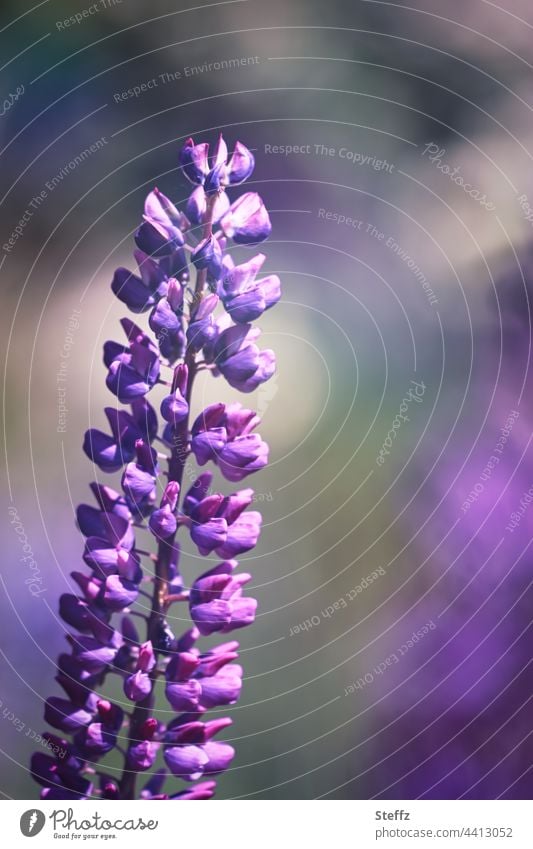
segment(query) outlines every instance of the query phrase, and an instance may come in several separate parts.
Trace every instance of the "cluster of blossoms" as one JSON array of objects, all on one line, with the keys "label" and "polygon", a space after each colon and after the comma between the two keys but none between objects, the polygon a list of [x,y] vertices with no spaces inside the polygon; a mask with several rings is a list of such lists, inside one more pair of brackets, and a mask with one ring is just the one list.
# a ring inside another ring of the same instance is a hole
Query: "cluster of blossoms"
[{"label": "cluster of blossoms", "polygon": [[[189,424],[192,385],[198,370],[208,370],[242,392],[251,392],[272,375],[275,368],[274,352],[257,347],[259,331],[250,324],[281,297],[279,279],[274,274],[257,279],[265,258],[262,253],[237,266],[228,252],[228,244],[255,245],[268,237],[272,226],[260,196],[249,191],[231,202],[226,190],[245,181],[255,168],[252,153],[238,141],[230,155],[221,136],[211,156],[207,143],[185,142],[178,159],[182,172],[195,187],[182,213],[156,188],[146,198],[143,221],[135,235],[138,275],[120,267],[112,280],[112,292],[134,313],[148,313],[155,340],[127,317],[121,321],[126,343],[108,342],[103,346],[108,388],[125,408],[107,407],[109,433],[90,428],[82,446],[95,467],[106,473],[121,472],[121,493],[99,482],[91,485],[96,504],[78,506],[77,525],[86,540],[83,558],[90,571],[71,573],[77,591],[60,597],[60,614],[72,631],[66,636],[71,652],[60,655],[56,680],[66,695],[47,699],[44,718],[58,732],[72,736],[70,742],[53,734],[44,735],[61,755],[33,754],[31,769],[45,799],[85,798],[95,795],[108,799],[208,799],[215,791],[212,776],[226,770],[235,755],[231,746],[214,738],[232,723],[229,718],[204,719],[206,710],[236,703],[243,682],[236,640],[203,651],[196,645],[202,636],[227,633],[252,623],[257,603],[242,592],[251,575],[239,572],[236,557],[254,547],[260,534],[261,514],[250,509],[254,491],[248,488],[225,494],[213,491],[211,471],[195,474],[192,485],[180,500],[186,463],[215,464],[224,478],[234,484],[267,465],[268,446],[255,431],[259,417],[238,403],[210,405]],[[179,572],[178,527],[184,526],[201,555],[215,554],[222,560],[186,588]],[[177,638],[167,621],[170,606],[181,601],[188,604],[193,627]],[[122,677],[124,700],[116,705],[101,693],[107,674]],[[99,761],[121,742],[125,760],[121,776]],[[158,686],[177,715],[168,722],[159,721],[154,708]],[[175,793],[163,792],[168,772],[188,782],[208,779]],[[148,616],[132,609],[147,582],[153,585]],[[156,537],[157,555],[137,548],[136,530]],[[156,386],[167,388],[160,406],[161,422],[146,396]],[[142,640],[133,621],[136,614],[146,621],[146,636]],[[140,771],[150,776],[140,793],[135,782]],[[142,557],[150,557],[151,572],[143,574]],[[167,768],[156,765],[160,751]],[[153,449],[158,440],[166,454]],[[191,264],[195,270],[193,287],[190,281]]]}]

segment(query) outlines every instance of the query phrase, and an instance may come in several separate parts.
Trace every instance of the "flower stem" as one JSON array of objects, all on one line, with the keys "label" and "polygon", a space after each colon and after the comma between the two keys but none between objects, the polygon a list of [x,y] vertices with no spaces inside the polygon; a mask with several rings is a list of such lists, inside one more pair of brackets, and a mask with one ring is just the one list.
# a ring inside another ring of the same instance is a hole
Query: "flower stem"
[{"label": "flower stem", "polygon": [[[168,603],[168,595],[170,568],[175,538],[175,534],[167,539],[160,540],[156,562],[151,610],[147,625],[147,640],[151,641],[157,658],[161,631]],[[168,462],[168,480],[177,482],[181,487],[186,460],[188,456],[189,418],[188,415],[178,426],[174,432],[172,452]],[[135,705],[131,718],[128,746],[140,741],[140,727],[153,711],[155,699],[154,694],[157,675],[157,665],[150,675],[152,683],[151,693]],[[128,768],[126,755],[122,777],[119,784],[120,799],[134,799],[137,771]],[[185,398],[190,408],[193,385],[197,367],[195,351],[188,347],[186,351],[184,361],[188,368],[188,378]],[[193,313],[203,297],[207,280],[207,270],[197,271],[193,302],[191,309]],[[208,199],[203,227],[203,238],[209,238],[212,234],[212,220],[216,198],[214,194]]]}]

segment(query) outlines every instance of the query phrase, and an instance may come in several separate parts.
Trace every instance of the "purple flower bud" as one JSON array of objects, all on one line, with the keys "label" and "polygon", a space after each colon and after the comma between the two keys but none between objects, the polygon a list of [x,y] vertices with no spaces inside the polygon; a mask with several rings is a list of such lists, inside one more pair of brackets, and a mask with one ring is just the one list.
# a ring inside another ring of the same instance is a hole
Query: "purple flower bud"
[{"label": "purple flower bud", "polygon": [[160,300],[153,310],[150,316],[149,323],[152,330],[157,334],[174,334],[182,331],[182,320],[180,315],[175,312],[167,297]]},{"label": "purple flower bud", "polygon": [[218,456],[217,461],[221,472],[226,479],[233,482],[240,481],[250,474],[266,466],[268,461],[269,448],[266,442],[262,441],[258,434],[248,434],[237,437],[223,446]]},{"label": "purple flower bud", "polygon": [[135,240],[139,248],[148,255],[159,257],[165,256],[183,245],[183,235],[180,228],[183,223],[183,218],[171,202],[157,188],[146,197],[145,209],[143,217],[144,221],[135,235]]},{"label": "purple flower bud", "polygon": [[148,194],[145,200],[144,213],[147,217],[165,224],[171,224],[176,227],[181,227],[183,223],[183,216],[171,201],[156,186],[153,191]]},{"label": "purple flower bud", "polygon": [[228,705],[236,703],[240,695],[242,684],[242,677],[243,671],[241,665],[229,664],[223,668],[211,677],[206,677],[201,679],[201,704],[205,709],[209,709],[220,706]]},{"label": "purple flower bud", "polygon": [[275,275],[271,275],[232,295],[224,296],[223,301],[227,312],[236,323],[245,323],[253,321],[262,315],[264,311],[276,304],[281,295],[279,278]]},{"label": "purple flower bud", "polygon": [[202,692],[202,688],[200,682],[193,679],[176,682],[167,682],[165,689],[165,694],[167,699],[174,710],[181,712],[194,712],[199,710],[199,700]]},{"label": "purple flower bud", "polygon": [[122,617],[121,624],[121,628],[122,634],[125,640],[132,643],[137,644],[139,641],[139,635],[133,619],[132,617],[126,615]]},{"label": "purple flower bud", "polygon": [[225,236],[232,239],[236,244],[257,244],[269,237],[271,230],[271,222],[267,211],[260,196],[252,191],[242,195],[233,203],[228,211],[221,219],[220,224]]},{"label": "purple flower bud", "polygon": [[[243,409],[240,404],[227,405],[221,404],[214,404],[204,410],[193,423],[191,448],[200,466],[210,460],[220,465],[222,472],[227,479],[237,481],[243,479],[248,474],[265,465],[268,457],[268,446],[257,437],[248,443],[233,446],[233,440],[247,437],[260,420],[253,411]],[[239,456],[233,457],[234,453]]]},{"label": "purple flower bud", "polygon": [[106,666],[113,663],[119,647],[109,642],[102,642],[92,637],[81,636],[76,638],[73,644],[73,652],[79,663],[89,672],[100,672],[104,670]]},{"label": "purple flower bud", "polygon": [[89,576],[79,572],[72,572],[71,575],[82,591],[87,601],[92,603],[99,597],[103,583],[102,579],[94,576],[95,575]]},{"label": "purple flower bud", "polygon": [[98,676],[86,670],[73,655],[61,654],[58,661],[58,674],[56,677],[56,681],[63,689],[73,703],[79,705],[85,705],[90,694],[96,685]]},{"label": "purple flower bud", "polygon": [[151,443],[157,435],[158,429],[158,423],[156,414],[154,409],[144,397],[140,397],[133,400],[131,404],[132,417],[140,433],[140,437],[146,441]]},{"label": "purple flower bud", "polygon": [[218,644],[208,651],[199,656],[198,661],[197,672],[200,677],[206,678],[214,676],[221,669],[229,663],[238,658],[238,652],[236,651],[239,647],[239,643],[235,640],[222,644]]},{"label": "purple flower bud", "polygon": [[[222,764],[223,756],[221,751],[219,759],[215,758],[215,750],[210,745],[213,737],[219,732],[231,725],[231,718],[222,718],[205,723],[198,721],[188,721],[189,715],[185,714],[169,724],[165,737],[168,747],[165,752],[165,760],[173,773],[189,780],[196,780],[205,769],[209,771],[218,771],[218,764]],[[216,744],[224,747],[228,744]]]},{"label": "purple flower bud", "polygon": [[191,449],[194,454],[200,467],[210,460],[216,462],[227,441],[227,433],[225,428],[212,428],[212,429],[200,432],[192,440],[191,445]]},{"label": "purple flower bud", "polygon": [[193,781],[199,778],[203,775],[205,766],[209,763],[209,756],[204,752],[202,747],[193,745],[182,745],[174,747],[170,747],[165,750],[164,757],[166,763],[173,775],[189,781]]},{"label": "purple flower bud", "polygon": [[203,523],[208,521],[217,515],[217,512],[224,502],[224,496],[220,492],[207,495],[198,502],[193,508],[190,515],[194,523]]},{"label": "purple flower bud", "polygon": [[236,266],[231,263],[231,266],[226,269],[221,281],[221,287],[224,295],[230,297],[235,295],[250,288],[253,284],[257,275],[264,264],[266,258],[264,254],[260,253],[251,259]]},{"label": "purple flower bud", "polygon": [[88,759],[96,759],[110,751],[115,747],[117,738],[115,734],[107,728],[100,722],[93,722],[78,732],[74,738],[76,745],[82,756]]},{"label": "purple flower bud", "polygon": [[91,429],[86,432],[83,445],[83,449],[86,454],[102,471],[111,472],[116,471],[135,456],[135,441],[143,436],[132,416],[125,411],[107,407],[104,411],[108,419],[112,433],[112,435],[108,435],[96,429]]},{"label": "purple flower bud", "polygon": [[67,624],[81,632],[91,632],[98,619],[102,620],[104,616],[103,612],[94,609],[85,601],[72,594],[64,594],[60,597],[59,608],[60,615]]},{"label": "purple flower bud", "polygon": [[169,280],[166,298],[171,308],[174,312],[178,312],[182,308],[184,297],[184,287],[176,278],[172,278]]},{"label": "purple flower bud", "polygon": [[244,573],[234,580],[232,573],[237,565],[237,561],[227,561],[220,564],[201,576],[195,581],[191,590],[190,601],[190,612],[193,620],[202,635],[208,635],[217,631],[225,633],[248,624],[254,621],[257,604],[255,599],[242,597],[242,585],[248,581],[251,576]]},{"label": "purple flower bud", "polygon": [[123,319],[123,326],[130,339],[129,349],[108,346],[104,348],[104,360],[109,369],[106,384],[122,403],[129,403],[135,399],[146,394],[159,379],[160,361],[157,350],[149,338],[132,323],[127,319]]},{"label": "purple flower bud", "polygon": [[203,746],[203,751],[207,758],[207,762],[204,767],[203,774],[208,775],[216,774],[227,770],[235,755],[235,751],[232,746],[226,743],[209,741]]},{"label": "purple flower bud", "polygon": [[141,313],[153,306],[164,293],[166,288],[166,275],[154,260],[142,251],[136,251],[135,255],[139,266],[140,276],[131,273],[127,268],[118,268],[115,272],[111,286],[113,293],[135,313]]},{"label": "purple flower bud", "polygon": [[207,196],[215,195],[222,191],[225,185],[226,175],[226,168],[225,163],[220,163],[215,165],[208,174],[204,182],[204,189]]},{"label": "purple flower bud", "polygon": [[[207,209],[207,200],[205,191],[203,186],[199,186],[191,193],[186,206],[186,215],[192,224],[199,226],[203,223]],[[230,202],[225,192],[223,192],[218,195],[214,204],[212,216],[213,225],[216,224],[220,219],[228,210],[230,206]]]},{"label": "purple flower bud", "polygon": [[60,755],[71,752],[71,748],[66,741],[46,733],[43,738],[57,741],[58,752],[55,758],[50,757],[39,751],[32,755],[30,768],[33,778],[42,785],[41,798],[51,800],[60,800],[83,799],[92,795],[93,787],[92,783],[80,774],[84,765],[83,761],[73,757],[69,754],[66,758]]},{"label": "purple flower bud", "polygon": [[[83,557],[84,561],[100,576],[105,577],[111,574],[118,573],[132,580],[136,579],[139,569],[139,559],[135,553],[102,539],[92,537],[87,539]],[[92,593],[93,587],[92,585],[87,587]]]},{"label": "purple flower bud", "polygon": [[209,170],[208,155],[209,144],[205,143],[195,145],[191,137],[184,144],[179,155],[179,161],[184,174],[192,183],[203,184]]},{"label": "purple flower bud", "polygon": [[66,700],[58,697],[50,697],[45,704],[45,712],[44,717],[46,722],[56,728],[67,733],[71,733],[89,724],[92,719],[92,713],[87,710],[83,707],[77,706]]},{"label": "purple flower bud", "polygon": [[223,426],[225,422],[226,405],[222,403],[217,403],[209,406],[202,411],[193,424],[191,431],[194,436],[201,432]]},{"label": "purple flower bud", "polygon": [[129,768],[138,771],[144,771],[150,769],[156,760],[159,744],[148,740],[144,740],[130,746],[128,750],[128,764]]},{"label": "purple flower bud", "polygon": [[218,550],[226,541],[228,530],[226,519],[214,517],[203,523],[192,524],[191,529],[191,538],[198,547],[199,552],[204,556],[210,553],[214,550]]},{"label": "purple flower bud", "polygon": [[148,674],[139,670],[124,679],[124,692],[127,698],[135,702],[141,701],[152,692],[152,683]]},{"label": "purple flower bud", "polygon": [[[167,680],[176,682],[186,680],[194,674],[201,662],[199,652],[195,649],[192,651],[188,650],[193,646],[186,648],[182,648],[172,658],[167,667],[166,674]],[[196,630],[195,640],[200,636],[196,629],[191,629],[187,634],[192,637],[192,631]],[[182,637],[180,643],[184,642]]]},{"label": "purple flower bud", "polygon": [[[93,482],[90,486],[94,496],[101,510],[105,513],[114,514],[128,520],[132,519],[122,494],[116,492],[109,487]],[[146,401],[146,408],[155,416],[153,409]],[[148,411],[146,417],[150,422],[150,414]],[[135,401],[131,406],[133,411]],[[143,401],[145,399],[138,399]]]},{"label": "purple flower bud", "polygon": [[156,666],[156,661],[151,641],[147,641],[140,647],[137,665],[137,669],[143,672],[149,672]]},{"label": "purple flower bud", "polygon": [[128,463],[122,477],[122,486],[130,507],[138,512],[143,516],[150,513],[156,498],[156,477],[158,470],[155,452],[141,440],[136,443],[138,457],[137,462]]},{"label": "purple flower bud", "polygon": [[142,278],[131,273],[128,269],[120,267],[115,271],[111,286],[113,293],[131,310],[136,313],[141,313],[147,310],[157,302],[157,298],[145,285]]},{"label": "purple flower bud", "polygon": [[198,351],[216,337],[217,332],[216,323],[213,314],[219,300],[217,294],[211,293],[201,300],[192,318],[187,331],[187,340],[192,350]]},{"label": "purple flower bud", "polygon": [[102,516],[103,512],[89,505],[82,504],[77,507],[76,515],[78,526],[81,532],[85,537],[92,536],[102,536],[104,532]]},{"label": "purple flower bud", "polygon": [[201,782],[185,790],[171,796],[170,798],[174,800],[206,800],[213,797],[216,786],[216,781],[204,781],[206,782]]},{"label": "purple flower bud", "polygon": [[257,543],[260,533],[262,518],[261,514],[256,511],[250,511],[240,516],[229,528],[224,542],[216,549],[216,553],[221,557],[226,558],[232,558],[248,551],[254,547]]},{"label": "purple flower bud", "polygon": [[122,513],[114,512],[111,513],[102,511],[100,514],[99,537],[101,541],[109,545],[123,548],[129,551],[134,546],[135,540],[133,530],[131,526],[129,509],[127,512],[127,519]]},{"label": "purple flower bud", "polygon": [[183,396],[178,387],[176,391],[165,397],[161,404],[161,414],[165,421],[166,421],[174,427],[177,427],[179,423],[187,418],[189,408],[186,400]]},{"label": "purple flower bud", "polygon": [[184,355],[186,347],[186,335],[181,327],[178,331],[166,333],[162,333],[159,340],[161,355],[168,360],[171,365]]},{"label": "purple flower bud", "polygon": [[243,436],[248,434],[257,427],[260,422],[260,418],[254,411],[244,408],[238,403],[226,405],[225,409],[224,422],[228,435],[228,440],[233,440],[239,436]]},{"label": "purple flower bud", "polygon": [[234,185],[239,184],[250,178],[255,166],[255,161],[253,155],[249,149],[239,141],[236,141],[233,153],[229,161],[227,171],[229,184]]},{"label": "purple flower bud", "polygon": [[120,798],[120,790],[118,785],[107,776],[101,774],[100,781],[100,786],[102,798],[108,800],[115,800]]},{"label": "purple flower bud", "polygon": [[222,268],[222,251],[218,241],[212,234],[201,241],[192,253],[191,258],[192,262],[197,270],[207,269],[208,280],[216,281],[220,275]]},{"label": "purple flower bud", "polygon": [[218,367],[230,385],[244,392],[252,392],[259,385],[269,379],[275,371],[275,356],[272,350],[260,351],[254,341],[260,332],[257,328],[253,328],[248,324],[231,326],[221,333],[215,344],[215,360]]},{"label": "purple flower bud", "polygon": [[138,594],[138,587],[132,582],[123,578],[119,575],[111,575],[106,578],[103,590],[102,601],[107,608],[112,611],[119,611],[133,604],[137,598]]},{"label": "purple flower bud", "polygon": [[157,539],[165,539],[174,535],[177,528],[177,522],[176,517],[169,504],[166,504],[159,509],[154,511],[150,517],[149,524],[150,530]]},{"label": "purple flower bud", "polygon": [[183,511],[187,516],[191,516],[196,507],[208,494],[210,490],[213,478],[212,472],[206,471],[197,477],[186,494],[183,503]]},{"label": "purple flower bud", "polygon": [[213,152],[209,159],[210,164],[213,169],[226,164],[228,153],[227,145],[222,134],[220,134],[215,145]]},{"label": "purple flower bud", "polygon": [[181,636],[179,640],[177,641],[176,650],[178,652],[190,653],[190,651],[198,640],[200,636],[200,634],[197,628],[193,626]]}]

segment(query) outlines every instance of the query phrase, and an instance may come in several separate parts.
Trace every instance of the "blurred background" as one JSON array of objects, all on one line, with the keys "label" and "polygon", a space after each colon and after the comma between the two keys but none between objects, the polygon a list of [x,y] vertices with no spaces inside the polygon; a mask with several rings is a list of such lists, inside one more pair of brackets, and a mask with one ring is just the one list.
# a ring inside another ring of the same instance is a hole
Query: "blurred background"
[{"label": "blurred background", "polygon": [[[533,211],[533,14],[527,0],[416,3],[405,5],[377,0],[229,0],[209,3],[121,0],[28,3],[3,0],[0,25],[0,167],[4,473],[0,743],[3,764],[0,790],[5,798],[37,798],[38,789],[27,772],[35,734],[43,731],[43,700],[56,693],[54,663],[66,640],[56,603],[81,563],[83,541],[73,522],[75,505],[87,500],[92,468],[80,449],[85,428],[103,425],[107,393],[101,351],[105,339],[120,339],[118,319],[127,312],[109,290],[113,272],[121,264],[133,269],[133,239],[146,193],[156,185],[179,204],[190,192],[177,167],[177,151],[185,138],[241,140],[254,151],[257,166],[249,186],[263,195],[274,225],[265,267],[282,278],[283,301],[262,319],[264,343],[278,354],[278,373],[249,399],[263,417],[261,433],[271,444],[271,465],[252,482],[266,523],[258,547],[243,559],[260,606],[256,625],[242,633],[243,697],[231,711],[237,759],[219,783],[218,798],[530,798],[532,787],[531,554],[533,483],[530,368]],[[221,381],[201,382],[196,404],[235,397]],[[187,582],[199,572],[199,559],[186,543],[182,565]]]}]

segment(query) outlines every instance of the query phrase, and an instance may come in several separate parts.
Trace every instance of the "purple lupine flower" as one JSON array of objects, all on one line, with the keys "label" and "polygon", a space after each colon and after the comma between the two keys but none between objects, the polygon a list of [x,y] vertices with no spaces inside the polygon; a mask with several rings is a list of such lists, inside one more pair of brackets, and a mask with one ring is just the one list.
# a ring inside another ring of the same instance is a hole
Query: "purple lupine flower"
[{"label": "purple lupine flower", "polygon": [[88,457],[103,471],[113,472],[121,468],[124,463],[129,462],[135,456],[135,443],[141,436],[131,416],[124,410],[118,410],[106,407],[104,411],[108,419],[111,431],[111,436],[96,429],[91,429],[86,432],[84,441],[83,448]]},{"label": "purple lupine flower", "polygon": [[232,719],[226,718],[205,722],[194,720],[191,715],[185,714],[169,724],[165,737],[166,748],[164,754],[165,762],[173,775],[192,781],[206,775],[219,773],[227,769],[234,757],[235,753],[234,749],[229,744],[214,741],[213,737],[232,723]]},{"label": "purple lupine flower", "polygon": [[237,323],[248,323],[260,317],[264,311],[275,305],[281,296],[280,281],[278,275],[270,275],[259,281],[255,279],[266,258],[262,253],[245,263],[227,269],[221,280],[221,296],[225,307],[232,319]]},{"label": "purple lupine flower", "polygon": [[47,732],[42,735],[54,753],[55,758],[38,751],[32,755],[30,769],[32,776],[43,788],[41,792],[41,798],[51,800],[84,798],[92,795],[93,783],[83,775],[85,764],[84,760],[79,756],[74,747],[67,740]]},{"label": "purple lupine flower", "polygon": [[175,370],[173,380],[171,394],[164,398],[161,405],[161,417],[175,429],[182,422],[187,420],[189,411],[189,405],[186,399],[187,392],[188,370],[187,365],[179,365]]},{"label": "purple lupine flower", "polygon": [[122,478],[122,486],[130,509],[139,513],[144,516],[150,513],[156,499],[156,480],[158,473],[158,468],[156,452],[152,449],[142,440],[138,440],[136,444],[137,460],[127,465]]},{"label": "purple lupine flower", "polygon": [[214,312],[219,302],[219,298],[214,292],[205,297],[198,305],[192,316],[187,333],[187,340],[190,346],[193,350],[198,351],[210,342],[215,339],[217,332],[217,325],[214,316]]},{"label": "purple lupine flower", "polygon": [[256,244],[265,240],[271,234],[271,222],[267,211],[260,196],[256,193],[251,192],[240,196],[220,220],[220,225],[225,236],[232,239],[236,244]]},{"label": "purple lupine flower", "polygon": [[140,647],[136,665],[135,672],[126,677],[124,684],[124,692],[128,699],[135,702],[140,701],[146,697],[151,692],[152,684],[149,674],[153,669],[156,664],[156,661],[151,642],[149,641]]},{"label": "purple lupine flower", "polygon": [[248,324],[237,324],[224,329],[217,338],[213,346],[214,360],[215,364],[231,386],[245,393],[252,392],[261,384],[267,381],[273,374],[275,370],[275,356],[273,351],[269,349],[260,351],[255,342],[260,334],[260,330]]},{"label": "purple lupine flower", "polygon": [[191,138],[186,141],[181,151],[179,159],[184,174],[192,183],[206,187],[206,191],[217,191],[229,185],[236,185],[243,182],[251,176],[255,165],[254,157],[249,149],[244,146],[241,142],[237,141],[229,161],[227,145],[221,135],[215,147],[214,155],[209,159],[209,147],[208,143],[195,144]]},{"label": "purple lupine flower", "polygon": [[217,281],[219,277],[223,267],[222,261],[223,257],[222,250],[218,239],[211,235],[201,241],[193,252],[191,258],[194,265],[198,271],[202,270],[206,270],[207,274],[207,282]]},{"label": "purple lupine flower", "polygon": [[106,343],[104,350],[104,361],[109,369],[106,383],[111,392],[116,395],[121,403],[129,403],[134,400],[145,395],[155,384],[159,380],[160,366],[160,359],[157,347],[147,335],[128,319],[123,319],[122,324],[129,340],[129,347],[122,346],[116,343]]},{"label": "purple lupine flower", "polygon": [[175,481],[170,481],[164,492],[159,509],[154,511],[150,516],[149,525],[151,532],[159,539],[173,537],[177,529],[177,521],[175,513],[180,489],[179,484]]},{"label": "purple lupine flower", "polygon": [[[185,209],[186,216],[193,225],[200,226],[207,211],[207,197],[203,186],[198,186],[190,196]],[[212,224],[216,224],[224,214],[228,211],[230,204],[228,197],[224,192],[217,196],[213,209],[212,216]]]},{"label": "purple lupine flower", "polygon": [[[166,670],[167,681],[165,694],[173,709],[182,712],[202,712],[210,708],[235,703],[239,696],[242,684],[242,667],[232,662],[238,658],[238,642],[233,642],[218,646],[209,652],[202,654],[196,649],[191,648],[187,651],[176,652]],[[195,628],[198,637],[201,632]]]},{"label": "purple lupine flower", "polygon": [[[196,473],[186,494],[181,494],[185,469],[192,462],[216,464],[227,481],[237,482],[267,465],[268,446],[255,431],[260,417],[237,403],[210,405],[189,425],[193,383],[199,367],[225,377],[230,385],[249,393],[273,374],[275,362],[273,351],[260,351],[255,342],[259,333],[250,323],[279,300],[279,280],[273,275],[256,280],[265,258],[262,254],[236,267],[228,251],[228,238],[241,245],[260,242],[270,234],[269,216],[257,193],[228,197],[226,191],[248,179],[254,168],[253,154],[238,141],[230,152],[221,135],[211,154],[208,145],[187,140],[180,153],[180,169],[194,187],[182,213],[158,188],[147,196],[142,223],[135,234],[138,275],[119,267],[110,285],[114,294],[135,313],[149,312],[148,325],[156,340],[128,318],[121,319],[127,343],[105,342],[106,386],[127,409],[107,406],[109,433],[93,427],[85,433],[83,448],[92,463],[105,473],[121,472],[121,493],[99,483],[90,484],[97,505],[80,504],[75,515],[85,542],[83,558],[89,572],[72,571],[72,589],[62,594],[58,608],[67,627],[70,652],[60,654],[56,679],[64,695],[53,695],[45,703],[45,720],[72,740],[46,735],[64,758],[35,753],[30,771],[42,788],[42,799],[76,799],[98,794],[105,799],[210,799],[216,786],[211,778],[185,789],[164,785],[178,778],[189,782],[226,771],[235,755],[232,745],[214,738],[231,724],[230,718],[205,719],[207,711],[234,704],[240,696],[243,674],[236,640],[199,650],[199,638],[240,629],[254,620],[257,601],[242,594],[250,574],[238,572],[235,556],[250,550],[258,541],[262,515],[250,509],[254,492],[247,488],[227,495],[212,491],[212,472]],[[215,551],[224,561],[195,579],[188,591],[180,574],[177,533],[185,524],[202,555]],[[193,626],[176,638],[166,618],[170,605],[187,601]],[[123,710],[103,695],[108,674],[121,676],[124,696],[132,706],[127,726]],[[142,581],[154,585],[145,634],[140,637],[131,614],[143,615],[140,597]],[[154,709],[156,685],[164,679],[166,699],[177,715],[167,723],[158,720]],[[118,746],[125,756],[122,778],[105,767],[106,756]],[[150,531],[158,549],[153,555],[137,547],[136,527]],[[159,384],[167,387],[159,398],[162,423],[145,396]],[[163,456],[152,447],[156,440],[169,448],[168,469],[159,469]],[[141,772],[149,772],[148,780],[137,795],[136,780]],[[189,258],[196,276],[191,293]],[[150,557],[145,578],[141,558]],[[161,752],[168,769],[159,767]]]},{"label": "purple lupine flower", "polygon": [[233,577],[233,572],[238,564],[236,560],[223,562],[201,576],[194,582],[190,596],[190,610],[191,616],[201,634],[208,635],[216,631],[226,633],[249,624],[254,621],[257,604],[255,599],[243,597],[241,588],[251,579],[251,575],[243,573]]},{"label": "purple lupine flower", "polygon": [[153,739],[159,728],[158,722],[153,718],[148,718],[140,726],[138,732],[139,739],[130,744],[127,755],[127,764],[130,769],[137,771],[145,771],[151,768],[154,764],[161,744]]},{"label": "purple lupine flower", "polygon": [[168,287],[167,277],[163,268],[150,256],[143,251],[137,249],[134,253],[139,269],[140,276],[133,274],[125,268],[118,268],[115,272],[111,285],[113,293],[134,313],[142,313],[157,303],[159,299],[165,295]]},{"label": "purple lupine flower", "polygon": [[209,461],[216,463],[224,477],[229,481],[238,482],[242,480],[248,475],[263,468],[268,462],[268,446],[259,435],[250,432],[260,423],[259,417],[251,410],[243,409],[240,404],[227,405],[215,404],[205,409],[196,419],[191,430],[192,435],[191,448],[199,465],[204,465]]},{"label": "purple lupine flower", "polygon": [[167,197],[156,188],[146,197],[143,219],[143,223],[139,228],[135,236],[136,243],[141,250],[150,256],[157,257],[165,256],[181,248],[184,243],[182,229],[185,225],[185,219]]},{"label": "purple lupine flower", "polygon": [[195,144],[190,137],[185,143],[182,148],[179,155],[179,161],[184,174],[192,183],[202,185],[209,171],[208,153],[209,147],[208,143]]},{"label": "purple lupine flower", "polygon": [[[200,497],[201,490],[189,497],[190,491],[184,502],[185,523],[189,525],[191,537],[203,556],[215,551],[220,557],[231,558],[249,550],[256,545],[260,532],[262,518],[260,513],[256,511],[243,512],[252,503],[254,494],[252,489],[244,489],[226,496],[216,492]],[[204,483],[213,477],[208,472],[203,478]]]}]

